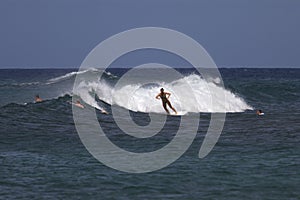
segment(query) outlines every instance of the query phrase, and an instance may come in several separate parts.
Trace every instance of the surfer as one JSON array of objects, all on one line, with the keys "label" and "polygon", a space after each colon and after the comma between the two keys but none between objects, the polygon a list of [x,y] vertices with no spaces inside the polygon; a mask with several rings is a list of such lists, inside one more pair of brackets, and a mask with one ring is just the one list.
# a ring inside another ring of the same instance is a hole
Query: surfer
[{"label": "surfer", "polygon": [[164,89],[162,88],[159,90],[161,91],[156,97],[156,99],[161,99],[162,101],[163,107],[168,114],[170,114],[170,113],[166,106],[168,103],[168,105],[175,113],[176,114],[177,114],[177,110],[176,112],[175,108],[173,108],[169,100],[169,98],[171,94],[172,93],[164,92]]},{"label": "surfer", "polygon": [[36,95],[35,98],[35,103],[42,102],[44,100],[38,96],[40,95]]},{"label": "surfer", "polygon": [[75,107],[76,106],[81,108],[85,108],[84,107],[78,99],[75,104],[74,102]]},{"label": "surfer", "polygon": [[265,114],[261,111],[263,110],[258,110],[257,109],[256,114],[260,116]]}]

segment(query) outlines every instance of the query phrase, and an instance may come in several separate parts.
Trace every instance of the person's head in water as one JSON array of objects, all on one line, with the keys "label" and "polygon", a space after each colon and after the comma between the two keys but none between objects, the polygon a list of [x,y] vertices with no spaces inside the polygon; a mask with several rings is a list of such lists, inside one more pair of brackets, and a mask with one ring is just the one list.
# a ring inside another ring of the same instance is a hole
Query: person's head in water
[{"label": "person's head in water", "polygon": [[35,96],[35,102],[41,102],[42,100],[38,94],[36,95]]},{"label": "person's head in water", "polygon": [[164,91],[164,89],[162,88],[160,90],[162,94]]},{"label": "person's head in water", "polygon": [[256,114],[259,115],[264,115],[263,111],[259,109],[259,110],[256,111]]}]

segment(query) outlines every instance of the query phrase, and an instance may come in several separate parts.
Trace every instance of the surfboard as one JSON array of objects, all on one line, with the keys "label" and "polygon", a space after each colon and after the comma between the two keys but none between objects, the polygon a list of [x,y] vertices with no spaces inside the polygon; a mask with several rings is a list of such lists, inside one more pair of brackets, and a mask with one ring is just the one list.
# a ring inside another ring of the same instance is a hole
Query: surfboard
[{"label": "surfboard", "polygon": [[188,112],[178,111],[176,115],[174,112],[173,112],[168,115],[175,116],[182,116],[186,114]]},{"label": "surfboard", "polygon": [[102,109],[95,108],[97,109],[103,114],[109,114],[106,110]]},{"label": "surfboard", "polygon": [[84,106],[80,104],[81,105],[68,101],[68,103],[69,103],[83,109],[84,107]]},{"label": "surfboard", "polygon": [[[109,114],[106,110],[102,108],[94,107],[94,108],[98,110],[103,114]],[[73,102],[69,101],[67,102],[69,103],[83,109],[85,107],[83,105],[79,105]]]}]

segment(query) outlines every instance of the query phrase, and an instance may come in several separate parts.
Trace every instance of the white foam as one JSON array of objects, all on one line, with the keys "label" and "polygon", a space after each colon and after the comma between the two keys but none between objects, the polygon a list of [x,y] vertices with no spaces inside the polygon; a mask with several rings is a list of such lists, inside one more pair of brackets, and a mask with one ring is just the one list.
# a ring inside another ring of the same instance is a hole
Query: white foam
[{"label": "white foam", "polygon": [[[81,82],[77,90],[77,94],[88,104],[94,107],[100,107],[92,96],[88,93],[94,91],[100,99],[111,105],[117,105],[130,110],[148,113],[152,112],[155,113],[165,113],[160,100],[155,99],[155,97],[159,92],[162,86],[166,91],[171,93],[170,101],[180,114],[185,114],[189,112],[242,112],[248,109],[252,110],[253,108],[246,103],[242,98],[237,96],[231,92],[216,84],[219,81],[207,82],[197,75],[193,74],[167,84],[159,82],[156,87],[144,87],[140,84],[130,85],[125,85],[119,89],[112,88],[105,81],[97,82]],[[189,86],[187,90],[187,85]]]},{"label": "white foam", "polygon": [[100,69],[92,68],[88,68],[90,69],[79,71],[71,72],[64,75],[53,78],[48,80],[46,84],[50,84],[59,82],[63,80],[65,80],[77,75],[83,74],[87,72],[98,72],[99,70]]},{"label": "white foam", "polygon": [[88,104],[93,107],[102,111],[106,111],[105,110],[103,107],[99,106],[97,102],[90,93],[94,91],[94,83],[87,84],[83,82],[81,82],[75,91],[74,89],[75,94],[81,97],[82,100],[87,104]]}]

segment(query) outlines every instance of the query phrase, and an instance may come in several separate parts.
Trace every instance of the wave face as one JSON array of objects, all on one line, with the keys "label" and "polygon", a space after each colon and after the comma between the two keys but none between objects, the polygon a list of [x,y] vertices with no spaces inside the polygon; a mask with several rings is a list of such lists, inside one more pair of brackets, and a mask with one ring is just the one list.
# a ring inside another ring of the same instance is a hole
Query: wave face
[{"label": "wave face", "polygon": [[[220,80],[212,79],[207,82],[192,70],[187,71],[181,70],[182,77],[175,80],[167,80],[166,82],[154,81],[152,84],[144,85],[138,82],[134,84],[125,84],[118,87],[114,87],[127,70],[125,69],[111,69],[109,73],[100,69],[92,68],[84,71],[66,70],[20,70],[15,74],[9,72],[0,74],[4,77],[0,81],[0,94],[2,97],[0,100],[0,107],[11,103],[15,103],[23,105],[24,103],[33,102],[34,97],[37,93],[45,100],[54,100],[65,95],[70,95],[82,100],[86,104],[100,110],[107,109],[111,105],[122,107],[131,111],[149,113],[165,113],[160,100],[154,98],[159,92],[162,86],[166,91],[171,93],[170,101],[172,104],[181,115],[192,112],[196,113],[203,112],[242,112],[254,109],[239,95],[251,92],[246,84],[243,85],[239,84],[229,85],[230,90],[224,88],[219,85]],[[75,91],[73,87],[76,75],[78,77],[84,76],[93,77],[91,82],[83,78]],[[187,84],[190,88],[189,92],[185,89]],[[100,73],[102,75],[100,80]],[[248,100],[252,98],[247,97]]]},{"label": "wave face", "polygon": [[[170,101],[177,110],[179,114],[184,114],[192,112],[196,113],[203,112],[210,112],[214,113],[219,112],[242,112],[248,109],[254,109],[246,103],[242,98],[225,89],[214,82],[207,82],[198,75],[194,74],[190,74],[183,77],[183,78],[166,83],[160,82],[155,82],[151,85],[133,84],[124,85],[116,89],[105,79],[99,81],[87,82],[82,80],[76,89],[76,95],[80,96],[84,102],[98,109],[101,109],[96,101],[93,97],[94,94],[102,101],[106,102],[107,104],[119,106],[132,111],[150,113],[165,113],[160,100],[155,99],[155,97],[159,92],[162,86],[166,91],[171,93]],[[186,93],[186,84],[188,84],[190,88],[190,92]]]}]

